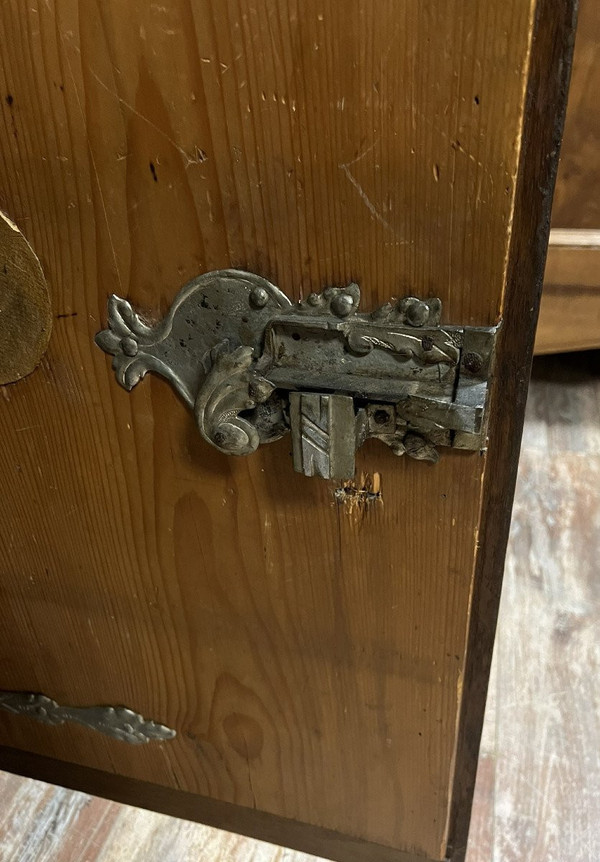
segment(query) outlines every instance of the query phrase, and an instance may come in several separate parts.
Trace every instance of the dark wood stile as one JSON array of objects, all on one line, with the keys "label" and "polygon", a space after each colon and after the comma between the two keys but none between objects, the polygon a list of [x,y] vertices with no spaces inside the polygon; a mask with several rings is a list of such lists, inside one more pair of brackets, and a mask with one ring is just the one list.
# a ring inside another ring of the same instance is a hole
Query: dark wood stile
[{"label": "dark wood stile", "polygon": [[451,813],[449,855],[453,862],[461,862],[465,857],[471,809],[505,558],[535,335],[549,235],[551,208],[566,107],[577,14],[577,0],[539,0],[533,38],[525,118],[504,304],[505,310],[498,346],[499,361],[495,373],[490,420],[494,432],[491,436],[484,482],[483,502],[469,636]]}]

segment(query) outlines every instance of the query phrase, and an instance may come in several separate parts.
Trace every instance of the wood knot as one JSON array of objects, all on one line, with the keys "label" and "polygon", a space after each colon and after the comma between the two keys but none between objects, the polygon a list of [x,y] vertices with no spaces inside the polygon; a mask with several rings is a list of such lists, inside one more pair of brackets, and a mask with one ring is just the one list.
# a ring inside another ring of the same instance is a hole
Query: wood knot
[{"label": "wood knot", "polygon": [[264,743],[264,735],[260,724],[253,718],[245,714],[235,712],[226,716],[222,722],[224,731],[231,746],[240,756],[249,761],[260,756]]}]

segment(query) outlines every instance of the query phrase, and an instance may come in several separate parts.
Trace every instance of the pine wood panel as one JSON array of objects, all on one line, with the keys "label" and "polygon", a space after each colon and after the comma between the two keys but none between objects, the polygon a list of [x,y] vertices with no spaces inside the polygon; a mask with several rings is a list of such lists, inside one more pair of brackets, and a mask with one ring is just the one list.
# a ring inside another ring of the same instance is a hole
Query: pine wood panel
[{"label": "pine wood panel", "polygon": [[8,540],[0,552],[5,627],[0,635],[2,687],[44,691],[64,704],[123,703],[178,730],[178,738],[167,744],[130,749],[77,728],[41,728],[23,719],[0,715],[2,743],[323,827],[381,844],[440,858],[444,856],[485,459],[473,454],[448,453],[436,467],[399,460],[381,446],[366,446],[358,461],[358,476],[379,476],[383,499],[352,513],[334,503],[333,486],[294,475],[285,439],[249,459],[233,461],[206,449],[186,412],[163,382],[150,379],[129,395],[119,390],[91,337],[103,323],[106,295],[115,290],[145,309],[164,313],[178,287],[197,272],[223,266],[241,266],[268,276],[294,298],[330,283],[361,282],[365,308],[407,291],[442,297],[447,321],[493,324],[502,311],[533,15],[533,2],[334,2],[170,0],[167,5],[65,0],[24,4],[11,0],[0,7],[3,42],[0,203],[26,233],[43,263],[51,287],[57,325],[42,369],[17,386],[4,388],[0,415],[3,525]]},{"label": "pine wood panel", "polygon": [[[596,668],[600,659],[597,631],[600,620],[600,596],[595,585],[595,563],[600,553],[598,474],[600,470],[600,386],[597,357],[581,356],[538,359],[530,388],[501,609],[482,739],[466,862],[491,862],[501,859],[537,862],[595,862],[600,855],[600,835],[595,827],[600,815],[600,726],[596,718]],[[0,844],[3,862],[21,862],[30,855],[38,862],[196,862],[310,862],[315,858],[228,833],[0,772]]]}]

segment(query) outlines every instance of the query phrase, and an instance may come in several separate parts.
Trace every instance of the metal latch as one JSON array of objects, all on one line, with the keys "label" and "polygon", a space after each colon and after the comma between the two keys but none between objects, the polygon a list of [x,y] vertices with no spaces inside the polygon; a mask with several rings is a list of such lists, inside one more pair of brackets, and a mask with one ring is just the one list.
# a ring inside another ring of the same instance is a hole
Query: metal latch
[{"label": "metal latch", "polygon": [[409,297],[389,302],[369,314],[358,313],[360,290],[357,284],[327,288],[295,304],[265,278],[232,269],[203,274],[181,289],[164,319],[154,326],[144,322],[127,301],[114,295],[108,300],[108,328],[97,334],[95,343],[112,356],[117,382],[130,391],[149,370],[167,378],[193,412],[202,437],[224,454],[245,455],[291,431],[294,469],[308,476],[347,479],[355,474],[355,451],[368,437],[377,437],[398,454],[437,462],[439,446],[478,450],[486,445],[486,405],[497,327],[440,326],[441,300]]}]

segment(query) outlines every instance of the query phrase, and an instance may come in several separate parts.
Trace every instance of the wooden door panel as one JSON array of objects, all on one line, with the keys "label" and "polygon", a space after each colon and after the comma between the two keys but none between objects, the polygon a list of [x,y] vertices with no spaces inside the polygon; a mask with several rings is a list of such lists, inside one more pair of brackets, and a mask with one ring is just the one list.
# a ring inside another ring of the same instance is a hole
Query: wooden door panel
[{"label": "wooden door panel", "polygon": [[[170,0],[166,3],[8,0],[0,10],[3,37],[1,207],[18,223],[40,257],[51,289],[55,319],[50,349],[40,369],[17,385],[4,387],[0,411],[3,545],[0,549],[4,626],[0,636],[1,688],[45,693],[63,704],[123,704],[178,731],[173,741],[130,747],[76,726],[47,727],[0,711],[1,742],[7,746],[147,783],[191,794],[234,806],[231,827],[259,832],[262,813],[339,833],[342,837],[440,859],[446,856],[452,807],[473,777],[474,761],[460,748],[459,715],[478,740],[482,694],[465,706],[465,689],[489,654],[513,474],[496,454],[515,452],[536,306],[534,279],[543,251],[521,270],[513,261],[515,242],[531,243],[551,187],[552,116],[559,115],[571,12],[536,2],[426,2]],[[499,401],[514,384],[505,376],[493,409],[490,448],[504,498],[494,501],[484,455],[446,451],[436,467],[397,457],[373,441],[359,451],[354,492],[335,499],[336,484],[295,475],[285,438],[246,459],[231,459],[207,448],[185,408],[161,380],[148,379],[129,395],[121,390],[92,336],[104,326],[107,295],[116,291],[158,318],[182,284],[200,272],[230,265],[267,276],[294,300],[328,285],[359,281],[365,310],[403,293],[442,297],[445,321],[490,326],[503,314],[510,337],[498,355],[520,369],[514,415],[503,425]],[[492,595],[484,611],[489,623],[478,658],[467,661],[470,609],[482,596],[481,507],[499,523]],[[516,336],[510,303],[523,276],[526,323]],[[526,111],[527,85],[553,100],[531,120]],[[544,186],[526,196],[519,189],[525,175]],[[457,746],[468,776],[456,778]]]}]

